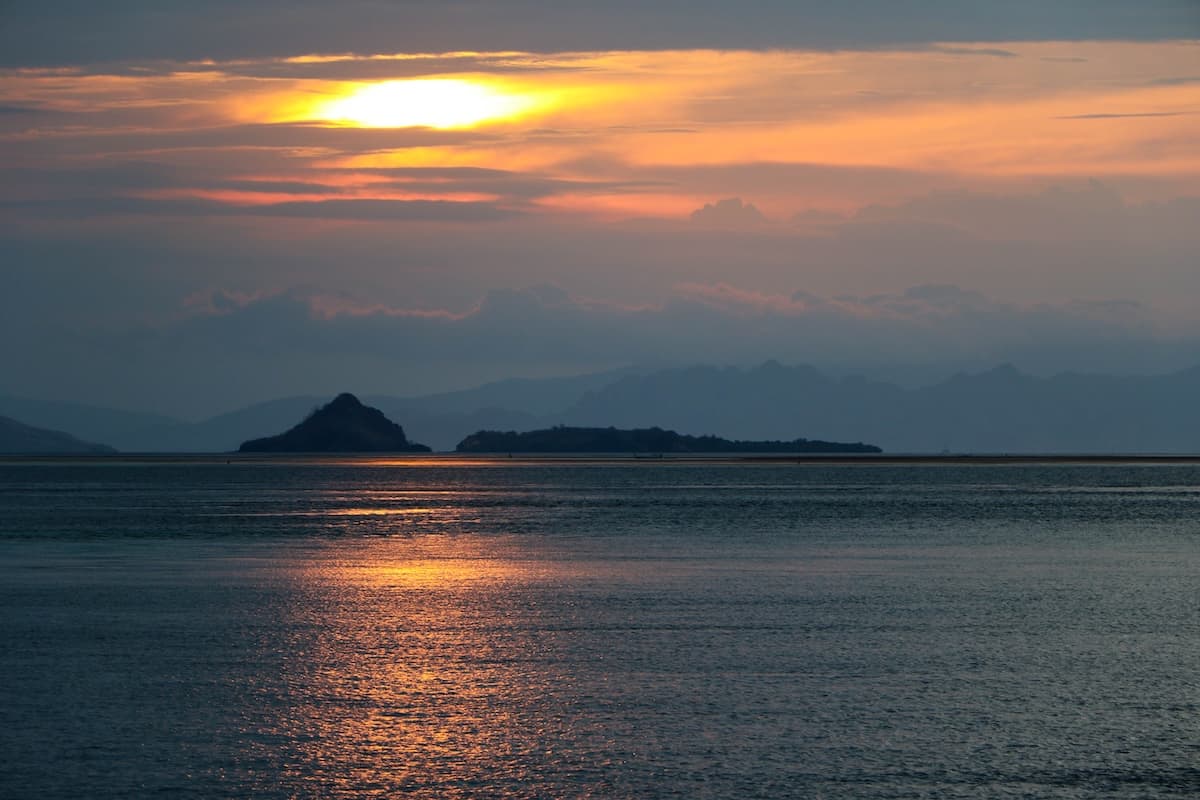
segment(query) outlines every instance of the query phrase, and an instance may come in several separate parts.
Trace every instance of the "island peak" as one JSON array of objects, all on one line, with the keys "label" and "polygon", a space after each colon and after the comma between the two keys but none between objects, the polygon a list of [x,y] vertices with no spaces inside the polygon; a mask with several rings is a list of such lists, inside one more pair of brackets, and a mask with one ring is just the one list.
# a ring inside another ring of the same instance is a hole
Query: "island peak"
[{"label": "island peak", "polygon": [[345,453],[368,452],[372,453],[431,452],[429,447],[409,441],[401,426],[391,421],[378,409],[362,404],[354,394],[341,393],[330,402],[316,409],[302,421],[284,433],[274,436],[246,441],[239,447],[239,452],[302,452]]}]

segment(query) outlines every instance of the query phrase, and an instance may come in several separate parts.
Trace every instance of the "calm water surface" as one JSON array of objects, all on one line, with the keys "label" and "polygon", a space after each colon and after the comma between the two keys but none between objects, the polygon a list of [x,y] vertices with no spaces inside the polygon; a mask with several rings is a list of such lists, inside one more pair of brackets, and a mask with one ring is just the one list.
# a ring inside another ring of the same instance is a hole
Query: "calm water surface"
[{"label": "calm water surface", "polygon": [[1200,796],[1200,470],[1193,466],[912,466],[630,462],[133,462],[101,461],[0,463],[0,797],[476,797],[1147,798]]}]

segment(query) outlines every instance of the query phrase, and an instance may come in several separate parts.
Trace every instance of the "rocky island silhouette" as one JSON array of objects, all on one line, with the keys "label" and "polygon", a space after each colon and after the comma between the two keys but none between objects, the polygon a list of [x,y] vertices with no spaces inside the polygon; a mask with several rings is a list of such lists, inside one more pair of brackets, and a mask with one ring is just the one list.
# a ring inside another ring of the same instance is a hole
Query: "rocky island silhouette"
[{"label": "rocky island silhouette", "polygon": [[401,426],[391,421],[378,409],[363,405],[353,394],[342,393],[329,403],[315,410],[301,422],[282,434],[247,441],[241,444],[238,451],[244,453],[406,453],[431,452],[429,447],[408,440]]}]

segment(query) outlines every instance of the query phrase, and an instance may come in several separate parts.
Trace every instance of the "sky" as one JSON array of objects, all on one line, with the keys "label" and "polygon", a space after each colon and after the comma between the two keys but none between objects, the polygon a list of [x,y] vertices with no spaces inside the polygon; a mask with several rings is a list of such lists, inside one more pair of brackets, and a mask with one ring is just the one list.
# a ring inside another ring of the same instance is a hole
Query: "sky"
[{"label": "sky", "polygon": [[507,377],[572,374],[632,364],[756,363],[771,359],[914,381],[1010,361],[1029,371],[1159,372],[1200,364],[1200,6],[1194,0],[1015,2],[928,0],[583,2],[575,0],[264,2],[112,0],[104,3],[5,1],[0,12],[0,392],[199,417],[298,392],[421,394]]}]

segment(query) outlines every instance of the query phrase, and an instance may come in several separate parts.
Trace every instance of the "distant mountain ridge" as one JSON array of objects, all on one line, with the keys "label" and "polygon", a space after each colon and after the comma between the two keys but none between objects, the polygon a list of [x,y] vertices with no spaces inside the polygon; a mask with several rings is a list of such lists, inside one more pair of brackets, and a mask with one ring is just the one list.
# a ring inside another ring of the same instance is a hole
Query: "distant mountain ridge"
[{"label": "distant mountain ridge", "polygon": [[327,404],[315,410],[301,422],[279,435],[250,440],[241,444],[238,452],[279,453],[397,453],[430,452],[430,447],[409,441],[401,426],[391,421],[380,410],[363,405],[353,394],[343,393]]},{"label": "distant mountain ridge", "polygon": [[25,425],[68,432],[84,440],[109,443],[123,451],[140,449],[129,445],[138,441],[156,441],[159,433],[187,423],[171,417],[155,413],[104,408],[81,403],[43,400],[13,395],[0,395],[0,414],[20,421]]},{"label": "distant mountain ridge", "polygon": [[0,453],[13,454],[96,454],[117,452],[111,446],[83,441],[65,432],[35,427],[24,424],[8,417],[0,416]]},{"label": "distant mountain ridge", "polygon": [[[297,395],[256,403],[196,422],[188,422],[152,413],[98,408],[76,403],[45,401],[0,394],[0,412],[40,426],[68,430],[86,439],[110,442],[125,452],[228,452],[237,449],[241,443],[279,426],[280,421],[298,419],[332,399],[332,395]],[[588,374],[547,378],[517,378],[487,383],[471,389],[409,397],[364,394],[361,399],[393,420],[400,420],[415,440],[431,443],[437,450],[451,450],[465,435],[484,428],[529,429],[547,424],[546,420],[569,406],[585,393],[625,376],[647,371],[633,367]]]},{"label": "distant mountain ridge", "polygon": [[861,378],[835,379],[811,367],[766,363],[750,369],[699,366],[625,378],[588,395],[563,415],[563,424],[635,427],[664,422],[684,432],[719,430],[726,436],[749,439],[771,438],[800,427],[805,435],[835,440],[860,439],[878,444],[887,452],[1082,453],[1200,453],[1200,367],[1162,376],[1115,377],[1064,373],[1047,379],[1027,375],[1008,364],[975,375],[959,374],[943,382],[912,390]]},{"label": "distant mountain ridge", "polygon": [[656,427],[642,429],[590,428],[560,426],[552,428],[523,432],[480,431],[464,439],[456,448],[456,452],[479,453],[518,452],[523,453],[782,453],[879,453],[881,448],[859,442],[846,443],[801,439],[790,441],[735,441],[713,436],[690,436]]},{"label": "distant mountain ridge", "polygon": [[[412,397],[366,396],[368,403],[401,424],[412,437],[445,452],[476,430],[526,431],[554,426],[641,428],[659,426],[694,436],[709,433],[740,440],[789,440],[799,436],[834,441],[870,441],[888,452],[1077,453],[1200,453],[1200,367],[1157,376],[1114,376],[1065,373],[1046,378],[1030,376],[1007,364],[977,374],[961,374],[916,389],[859,377],[834,377],[810,366],[787,366],[770,361],[751,368],[705,366],[598,373],[590,376],[504,381],[461,392]],[[66,404],[46,404],[42,417],[14,414],[12,406],[36,410],[37,401],[0,396],[0,412],[39,426],[66,430],[86,440],[107,442],[125,451],[227,452],[285,421],[298,419],[330,398],[315,396],[290,397],[257,404],[196,423]],[[79,408],[78,425],[72,424],[71,408]]]}]

